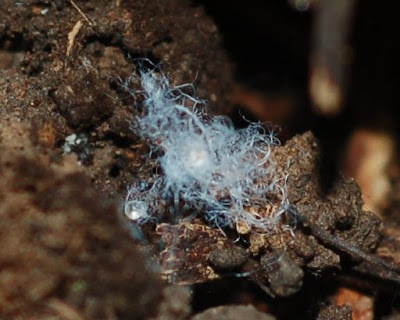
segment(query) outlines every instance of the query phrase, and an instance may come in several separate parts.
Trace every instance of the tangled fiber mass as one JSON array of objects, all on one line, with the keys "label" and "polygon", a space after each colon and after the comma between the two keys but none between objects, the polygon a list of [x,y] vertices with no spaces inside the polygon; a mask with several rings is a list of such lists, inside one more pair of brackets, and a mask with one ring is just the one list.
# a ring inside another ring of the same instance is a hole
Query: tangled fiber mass
[{"label": "tangled fiber mass", "polygon": [[[248,127],[243,129],[235,129],[230,119],[224,116],[208,115],[204,108],[206,101],[198,99],[194,94],[194,86],[190,84],[172,87],[164,74],[153,70],[142,70],[127,81],[138,83],[143,90],[130,91],[135,97],[142,96],[141,104],[142,114],[132,128],[152,146],[152,155],[157,155],[157,160],[163,173],[151,183],[145,182],[132,186],[128,192],[125,203],[125,214],[138,224],[143,224],[151,220],[157,220],[160,214],[157,209],[161,200],[171,200],[176,208],[183,203],[186,212],[192,212],[205,218],[209,224],[220,228],[233,227],[239,223],[263,231],[274,228],[280,220],[281,215],[287,207],[285,182],[287,177],[278,177],[275,173],[275,165],[270,156],[274,146],[280,144],[273,131],[268,131],[259,123],[249,123]],[[272,205],[272,211],[259,210]]]}]

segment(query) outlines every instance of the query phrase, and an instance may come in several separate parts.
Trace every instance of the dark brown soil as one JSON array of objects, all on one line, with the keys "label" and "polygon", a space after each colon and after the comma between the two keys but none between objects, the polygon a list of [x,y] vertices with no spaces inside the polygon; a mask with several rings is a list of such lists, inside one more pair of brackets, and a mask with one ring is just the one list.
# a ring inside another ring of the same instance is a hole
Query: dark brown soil
[{"label": "dark brown soil", "polygon": [[[231,66],[219,43],[217,28],[201,7],[175,0],[146,2],[138,1],[123,2],[119,7],[116,1],[76,1],[84,16],[68,1],[3,1],[0,10],[0,131],[0,167],[1,177],[0,190],[1,240],[0,261],[0,313],[2,319],[51,319],[142,319],[154,314],[161,299],[161,284],[155,275],[147,269],[145,259],[138,251],[128,231],[123,228],[120,219],[120,204],[141,160],[140,149],[128,148],[139,141],[130,128],[133,115],[132,102],[128,94],[121,89],[122,81],[134,71],[136,58],[148,58],[154,63],[161,62],[163,71],[177,84],[195,82],[199,95],[209,97],[213,108],[217,111],[230,105],[229,98],[232,87]],[[73,147],[71,155],[63,155],[63,145],[67,136],[75,133],[83,142]]]},{"label": "dark brown soil", "polygon": [[[154,161],[147,158],[149,147],[130,128],[138,112],[134,107],[134,98],[123,88],[125,80],[141,66],[159,66],[174,85],[194,83],[199,97],[209,99],[209,113],[233,114],[234,66],[230,58],[239,63],[239,77],[260,90],[261,81],[248,78],[252,73],[267,66],[274,77],[287,57],[282,56],[282,64],[270,62],[260,66],[260,53],[254,54],[246,48],[257,33],[244,39],[237,26],[252,19],[241,14],[236,4],[229,8],[233,18],[238,17],[234,28],[221,24],[221,29],[230,33],[225,39],[229,49],[237,31],[240,50],[233,50],[229,58],[222,44],[222,36],[210,13],[221,23],[221,8],[206,1],[164,0],[104,0],[100,1],[40,0],[2,0],[0,12],[0,319],[150,319],[154,320],[185,319],[352,319],[351,307],[335,305],[335,290],[346,284],[376,298],[377,309],[383,316],[398,315],[396,306],[391,311],[386,300],[393,299],[400,280],[399,269],[392,261],[399,264],[398,191],[394,186],[387,207],[391,228],[373,213],[365,210],[360,189],[352,178],[339,176],[326,188],[321,187],[321,166],[326,155],[312,132],[292,136],[297,129],[314,128],[330,137],[335,135],[331,127],[307,125],[318,118],[301,116],[302,108],[298,107],[296,120],[282,121],[288,142],[272,150],[278,176],[288,176],[288,197],[293,207],[283,219],[283,224],[292,227],[272,234],[253,232],[239,235],[235,230],[221,230],[211,227],[200,219],[146,226],[142,239],[122,214],[122,203],[130,184],[156,173]],[[277,83],[267,79],[267,89],[292,101],[297,95],[289,88],[287,67]],[[289,41],[297,62],[290,71],[303,78],[306,58],[294,31]],[[310,23],[302,19],[299,34],[302,40]],[[283,10],[279,5],[271,4],[269,18]],[[259,14],[255,5],[251,11],[259,21],[255,25],[264,25]],[[278,57],[280,51],[275,48],[265,59]],[[280,18],[297,24],[289,15]],[[292,109],[298,104],[290,102]]]},{"label": "dark brown soil", "polygon": [[140,254],[133,244],[129,233],[121,227],[115,205],[106,202],[104,196],[94,191],[89,179],[73,157],[62,159],[39,148],[31,141],[35,133],[31,125],[24,122],[2,119],[0,123],[0,147],[2,151],[0,162],[0,173],[2,177],[0,184],[1,204],[0,208],[1,224],[0,240],[2,244],[0,251],[1,270],[0,275],[0,285],[1,291],[0,308],[2,316],[8,319],[49,319],[53,317],[64,319],[108,319],[116,316],[128,319],[140,319],[150,314],[157,305],[161,295],[161,285],[157,277],[146,268],[145,257]]}]

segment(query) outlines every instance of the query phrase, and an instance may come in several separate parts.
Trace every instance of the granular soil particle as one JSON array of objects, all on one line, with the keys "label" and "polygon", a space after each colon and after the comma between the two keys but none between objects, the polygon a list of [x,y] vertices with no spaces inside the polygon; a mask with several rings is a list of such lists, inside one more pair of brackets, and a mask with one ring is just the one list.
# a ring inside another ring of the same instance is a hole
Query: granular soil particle
[{"label": "granular soil particle", "polygon": [[[149,244],[138,246],[132,238],[132,230],[126,230],[127,223],[121,215],[120,205],[130,184],[152,175],[157,166],[152,159],[144,159],[150,149],[130,128],[137,113],[132,96],[123,87],[124,81],[141,66],[159,65],[174,85],[194,83],[199,97],[208,97],[210,113],[229,113],[232,107],[231,92],[234,86],[233,66],[221,45],[221,36],[215,24],[199,3],[177,0],[121,1],[3,0],[0,10],[0,216],[0,317],[7,319],[182,319],[190,317],[191,305],[198,303],[188,290],[165,287],[152,269],[160,268],[164,279],[175,284],[198,284],[194,287],[199,293],[202,283],[221,278],[238,277],[244,274],[272,296],[290,299],[300,290],[313,293],[309,299],[297,299],[302,303],[308,303],[316,297],[327,302],[330,292],[321,296],[306,283],[309,274],[317,278],[351,268],[361,261],[320,238],[321,233],[340,240],[350,247],[368,253],[393,251],[388,257],[397,257],[397,237],[386,237],[390,229],[383,231],[382,223],[373,213],[363,211],[360,189],[351,178],[340,177],[326,194],[319,187],[320,149],[312,133],[295,136],[283,146],[274,148],[273,156],[282,174],[288,174],[288,198],[300,215],[299,221],[285,221],[296,226],[292,231],[276,235],[248,234],[237,240],[236,234],[222,234],[199,220],[175,225],[161,224],[154,230],[147,230]],[[222,306],[201,313],[191,318],[236,319],[243,318],[272,319],[271,315],[251,307]],[[313,313],[320,319],[352,319],[349,307],[329,306]],[[259,301],[255,294],[243,289],[238,303]],[[164,247],[170,238],[177,235],[173,248]],[[169,257],[180,257],[178,269]],[[212,307],[212,294],[204,304]],[[153,260],[159,260],[159,265],[149,262],[149,255]],[[228,281],[223,290],[231,290]],[[294,307],[300,303],[289,299]],[[187,260],[187,248],[192,249]]]}]

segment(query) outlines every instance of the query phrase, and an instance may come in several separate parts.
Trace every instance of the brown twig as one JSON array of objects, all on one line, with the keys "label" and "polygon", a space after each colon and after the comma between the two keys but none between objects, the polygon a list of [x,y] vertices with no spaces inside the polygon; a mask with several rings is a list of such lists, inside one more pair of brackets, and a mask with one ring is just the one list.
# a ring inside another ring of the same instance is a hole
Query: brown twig
[{"label": "brown twig", "polygon": [[358,248],[351,245],[343,239],[336,237],[319,227],[310,223],[307,217],[298,211],[295,207],[291,206],[288,211],[291,214],[297,219],[295,220],[304,227],[309,228],[314,236],[324,244],[350,256],[351,257],[356,260],[362,260],[365,265],[369,265],[370,268],[363,268],[362,271],[383,279],[394,281],[400,284],[400,266],[383,259],[373,254],[367,253]]},{"label": "brown twig", "polygon": [[78,6],[73,0],[70,0],[71,5],[77,10],[88,23],[90,26],[94,27],[95,23],[90,19],[87,16]]}]

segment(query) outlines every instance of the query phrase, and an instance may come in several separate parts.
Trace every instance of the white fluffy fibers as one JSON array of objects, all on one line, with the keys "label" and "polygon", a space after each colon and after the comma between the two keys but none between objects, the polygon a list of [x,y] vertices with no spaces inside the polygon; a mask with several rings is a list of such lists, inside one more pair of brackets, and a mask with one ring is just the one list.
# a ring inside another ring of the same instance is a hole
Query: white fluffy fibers
[{"label": "white fluffy fibers", "polygon": [[[158,160],[162,170],[161,178],[147,191],[142,191],[132,188],[126,198],[125,213],[139,223],[144,223],[156,214],[153,198],[158,197],[165,198],[172,195],[175,200],[183,201],[186,207],[199,212],[210,224],[220,227],[234,226],[238,223],[244,223],[250,228],[261,230],[268,230],[275,227],[281,214],[285,210],[287,202],[285,184],[285,179],[274,175],[274,164],[270,157],[271,148],[279,142],[272,132],[268,132],[259,124],[250,123],[247,128],[236,130],[230,120],[226,117],[208,115],[196,106],[205,102],[186,93],[187,89],[192,89],[191,84],[172,88],[165,75],[152,71],[141,71],[139,80],[143,90],[134,94],[143,94],[143,115],[137,119],[135,130],[154,147],[160,150]],[[280,204],[267,214],[262,210],[251,210],[266,205],[277,199]]]}]

